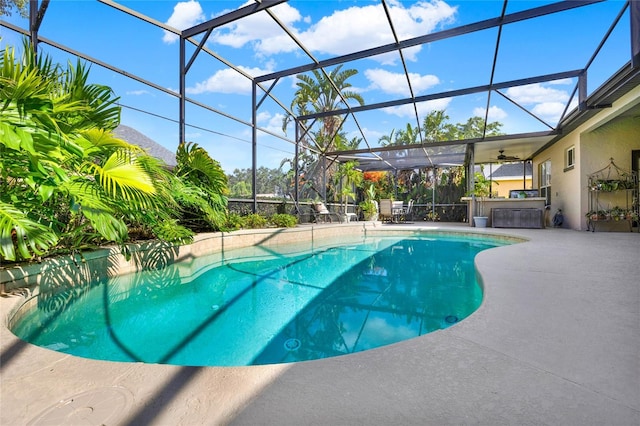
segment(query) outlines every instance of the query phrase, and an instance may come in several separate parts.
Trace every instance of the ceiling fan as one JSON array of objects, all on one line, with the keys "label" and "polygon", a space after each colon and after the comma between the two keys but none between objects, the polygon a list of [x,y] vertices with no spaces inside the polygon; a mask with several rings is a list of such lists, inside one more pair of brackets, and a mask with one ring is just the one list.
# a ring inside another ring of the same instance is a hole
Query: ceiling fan
[{"label": "ceiling fan", "polygon": [[500,149],[499,152],[499,154],[496,159],[499,161],[520,161],[520,158],[517,156],[509,156],[504,154],[504,149]]}]

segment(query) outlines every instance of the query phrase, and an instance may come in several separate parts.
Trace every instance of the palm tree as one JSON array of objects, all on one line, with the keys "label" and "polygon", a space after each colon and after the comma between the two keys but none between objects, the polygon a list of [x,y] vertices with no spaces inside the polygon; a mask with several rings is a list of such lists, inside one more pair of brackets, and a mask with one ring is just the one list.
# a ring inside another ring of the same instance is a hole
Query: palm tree
[{"label": "palm tree", "polygon": [[384,135],[379,138],[379,141],[380,145],[384,147],[396,145],[396,141],[395,140],[396,138],[395,129],[392,129],[389,135]]},{"label": "palm tree", "polygon": [[452,134],[452,128],[451,124],[448,124],[449,117],[443,109],[429,112],[424,118],[423,123],[423,130],[425,134],[425,139],[432,142],[443,141],[451,138]]},{"label": "palm tree", "polygon": [[[319,70],[312,70],[311,75],[303,74],[298,75],[297,89],[290,108],[299,116],[337,110],[345,107],[344,103],[351,100],[355,101],[360,105],[364,105],[364,100],[360,94],[349,89],[351,85],[347,80],[359,72],[354,69],[342,70],[342,65],[338,65],[328,75]],[[328,116],[320,119],[322,124],[318,131],[306,133],[299,142],[302,148],[301,155],[305,155],[304,151],[316,151],[321,155],[327,152],[335,150],[344,136],[338,132],[344,118],[339,116]],[[323,178],[316,171],[319,165],[317,156],[312,154],[316,161],[311,162],[305,159],[304,164],[306,168],[300,171],[306,175],[306,180],[316,190],[322,186]],[[293,117],[290,113],[283,119],[283,130],[292,121]],[[336,167],[330,167],[327,171],[327,182],[331,182]],[[294,163],[289,159],[290,164]]]},{"label": "palm tree", "polygon": [[339,165],[338,170],[335,176],[337,181],[336,187],[340,187],[339,195],[343,205],[343,213],[347,214],[347,207],[348,199],[352,197],[355,201],[355,188],[361,185],[363,178],[362,172],[356,168],[358,164],[357,161],[348,161]]},{"label": "palm tree", "polygon": [[[361,95],[356,92],[347,89],[353,86],[346,80],[359,72],[355,69],[348,69],[341,72],[342,64],[332,70],[328,75],[318,70],[312,70],[312,76],[304,74],[298,75],[297,89],[290,108],[299,115],[332,111],[345,107],[344,101],[354,100],[360,105],[364,105],[364,100]],[[338,115],[321,118],[322,126],[319,134],[324,138],[320,141],[315,143],[318,150],[323,153],[335,148],[333,139],[336,135],[342,120]],[[291,116],[284,119],[290,120]]]}]

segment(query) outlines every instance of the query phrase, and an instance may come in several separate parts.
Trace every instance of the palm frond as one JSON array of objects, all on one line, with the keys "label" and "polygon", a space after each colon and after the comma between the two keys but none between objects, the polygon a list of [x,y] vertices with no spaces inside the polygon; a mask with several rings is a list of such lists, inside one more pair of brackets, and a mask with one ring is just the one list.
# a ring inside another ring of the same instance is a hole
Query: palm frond
[{"label": "palm frond", "polygon": [[148,202],[148,196],[156,193],[153,183],[141,165],[137,160],[137,156],[126,149],[121,149],[113,153],[102,166],[94,163],[86,162],[85,167],[90,173],[95,174],[97,180],[108,195],[112,197],[121,198],[128,201],[134,201],[146,206]]},{"label": "palm frond", "polygon": [[3,259],[14,261],[20,258],[25,259],[29,259],[36,255],[41,255],[56,244],[58,240],[58,235],[51,229],[30,219],[25,213],[17,209],[12,205],[0,201],[0,254]]},{"label": "palm frond", "polygon": [[179,244],[190,244],[193,240],[194,233],[190,230],[178,224],[176,220],[166,220],[153,227],[154,233],[161,239],[167,242]]},{"label": "palm frond", "polygon": [[128,235],[128,230],[126,225],[123,221],[106,211],[99,209],[94,209],[85,205],[81,210],[82,214],[90,221],[92,227],[104,238],[109,241],[121,243],[125,241]]}]

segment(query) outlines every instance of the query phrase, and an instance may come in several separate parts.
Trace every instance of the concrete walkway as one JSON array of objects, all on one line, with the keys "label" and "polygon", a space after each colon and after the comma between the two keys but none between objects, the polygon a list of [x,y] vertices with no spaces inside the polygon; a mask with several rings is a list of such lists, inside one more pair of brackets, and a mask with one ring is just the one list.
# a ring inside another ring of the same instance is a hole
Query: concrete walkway
[{"label": "concrete walkway", "polygon": [[529,237],[529,242],[483,251],[475,260],[485,286],[485,299],[479,310],[460,323],[445,330],[378,349],[330,359],[293,364],[232,368],[199,368],[95,361],[69,356],[23,343],[6,329],[6,317],[20,297],[2,298],[0,425],[54,424],[163,425],[492,425],[640,425],[640,233],[596,233],[565,230],[488,230],[480,231]]}]

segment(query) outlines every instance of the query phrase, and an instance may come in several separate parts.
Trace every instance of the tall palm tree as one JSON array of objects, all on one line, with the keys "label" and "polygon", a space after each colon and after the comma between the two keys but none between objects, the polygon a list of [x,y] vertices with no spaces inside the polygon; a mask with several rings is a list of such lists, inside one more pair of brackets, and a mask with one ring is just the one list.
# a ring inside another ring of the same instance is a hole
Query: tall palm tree
[{"label": "tall palm tree", "polygon": [[[297,76],[297,89],[291,104],[291,110],[300,116],[317,113],[332,111],[346,107],[343,101],[355,101],[360,105],[364,105],[364,100],[360,94],[348,89],[352,86],[347,80],[359,72],[354,69],[342,70],[341,64],[327,74],[319,70],[314,70],[309,74],[301,74]],[[335,150],[337,146],[345,141],[345,136],[338,131],[345,117],[335,116],[328,116],[320,119],[321,125],[319,129],[314,132],[307,132],[300,142],[302,148],[301,155],[305,157],[304,151],[310,151],[315,160],[311,161],[305,160],[304,164],[306,168],[300,172],[305,174],[307,185],[317,191],[323,186],[324,179],[318,172],[320,168],[319,159],[313,152],[324,153]],[[332,177],[336,170],[336,166],[330,166],[327,171],[326,182],[332,182]],[[294,117],[289,114],[283,119],[283,130]]]},{"label": "tall palm tree", "polygon": [[[342,71],[342,65],[338,65],[328,74],[318,70],[312,70],[312,75],[304,74],[297,75],[297,88],[290,108],[299,115],[332,111],[346,107],[343,101],[355,101],[360,105],[364,105],[364,100],[360,94],[348,89],[353,86],[346,80],[359,72],[355,69],[349,69]],[[319,134],[323,138],[315,143],[320,152],[332,151],[335,146],[333,139],[336,135],[343,119],[338,116],[329,116],[321,119],[322,124]]]}]

